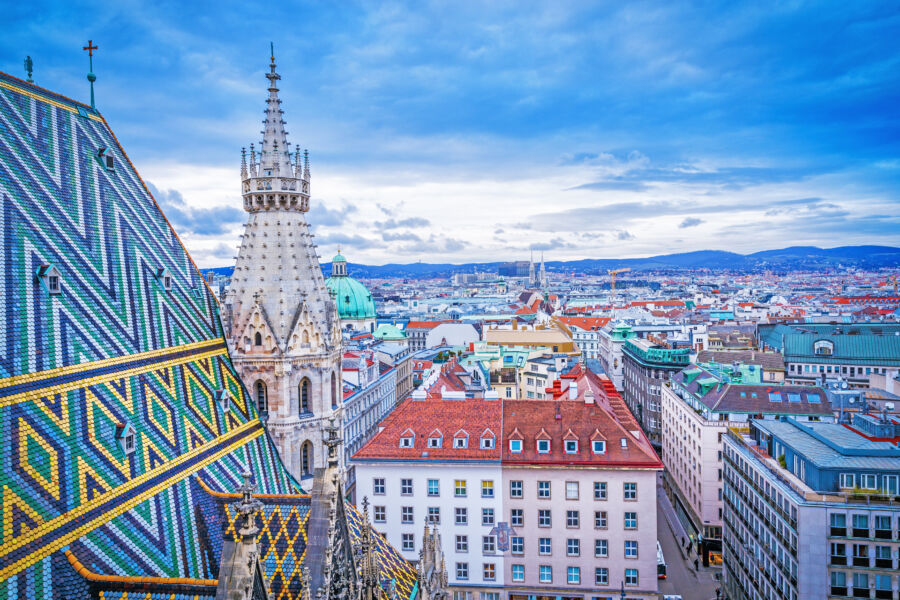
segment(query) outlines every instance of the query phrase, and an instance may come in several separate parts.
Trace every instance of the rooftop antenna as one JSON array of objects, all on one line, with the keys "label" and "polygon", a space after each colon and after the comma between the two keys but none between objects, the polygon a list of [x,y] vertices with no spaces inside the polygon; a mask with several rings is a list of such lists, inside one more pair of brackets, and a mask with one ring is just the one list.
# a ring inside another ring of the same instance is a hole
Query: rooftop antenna
[{"label": "rooftop antenna", "polygon": [[33,78],[33,59],[28,55],[24,61],[24,67],[27,74],[27,83],[34,83]]},{"label": "rooftop antenna", "polygon": [[96,75],[93,73],[92,60],[93,51],[99,48],[97,47],[99,46],[93,45],[92,40],[89,40],[88,45],[82,48],[89,52],[89,65],[90,69],[87,78],[90,83],[91,95],[91,108],[95,110],[94,82],[96,81]]}]

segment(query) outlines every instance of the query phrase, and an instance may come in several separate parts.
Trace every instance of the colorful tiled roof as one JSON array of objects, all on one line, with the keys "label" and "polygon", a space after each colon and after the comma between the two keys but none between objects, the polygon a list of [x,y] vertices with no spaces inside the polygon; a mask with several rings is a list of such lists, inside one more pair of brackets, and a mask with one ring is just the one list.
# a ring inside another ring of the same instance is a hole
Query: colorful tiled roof
[{"label": "colorful tiled roof", "polygon": [[[204,516],[199,500],[210,492],[231,492],[240,485],[242,472],[249,469],[262,494],[295,495],[301,490],[284,468],[230,362],[215,298],[101,115],[82,105],[0,72],[0,201],[4,278],[0,291],[0,449],[4,467],[0,474],[0,599],[102,596],[106,598],[210,597],[218,574],[215,552],[221,545],[222,530]],[[48,272],[60,278],[50,284]],[[193,482],[200,476],[204,489]]]}]

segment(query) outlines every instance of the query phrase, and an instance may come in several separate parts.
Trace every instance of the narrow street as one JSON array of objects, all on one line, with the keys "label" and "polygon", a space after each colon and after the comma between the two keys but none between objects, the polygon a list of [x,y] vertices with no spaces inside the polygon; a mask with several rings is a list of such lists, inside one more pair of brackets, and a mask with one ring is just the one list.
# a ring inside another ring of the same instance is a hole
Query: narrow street
[{"label": "narrow street", "polygon": [[[683,531],[667,497],[660,487],[658,491],[658,539],[661,545],[667,565],[667,579],[659,581],[661,594],[680,594],[684,600],[714,600],[716,596],[716,589],[720,585],[713,576],[718,570],[699,566],[699,573],[694,570],[694,560],[697,554],[691,553],[689,557],[685,557],[680,548],[680,538]],[[673,529],[679,532],[679,539],[677,542]]]}]

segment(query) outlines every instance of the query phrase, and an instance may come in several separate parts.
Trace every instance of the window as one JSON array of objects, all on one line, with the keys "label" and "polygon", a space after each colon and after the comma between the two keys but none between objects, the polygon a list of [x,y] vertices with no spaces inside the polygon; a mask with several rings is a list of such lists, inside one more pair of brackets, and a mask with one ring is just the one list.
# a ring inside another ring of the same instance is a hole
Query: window
[{"label": "window", "polygon": [[456,535],[456,552],[461,553],[468,552],[468,539],[466,535]]},{"label": "window", "polygon": [[580,567],[574,566],[568,566],[567,569],[567,583],[571,585],[576,585],[580,584]]},{"label": "window", "polygon": [[264,415],[268,413],[267,404],[267,389],[265,383],[258,379],[255,384],[257,408],[259,413]]},{"label": "window", "polygon": [[384,523],[386,520],[386,506],[374,506],[374,522],[379,523]]},{"label": "window", "polygon": [[552,583],[552,567],[548,565],[539,565],[539,581],[542,583]]},{"label": "window", "polygon": [[637,512],[624,512],[624,527],[627,529],[637,529]]},{"label": "window", "polygon": [[414,521],[413,507],[409,506],[402,506],[401,509],[401,523],[413,523]]},{"label": "window", "polygon": [[594,500],[607,500],[607,482],[594,482],[593,486],[593,490]]},{"label": "window", "polygon": [[409,496],[413,494],[413,479],[401,479],[401,495]]},{"label": "window", "polygon": [[427,495],[433,497],[439,496],[439,480],[435,479],[427,479]]},{"label": "window", "polygon": [[510,480],[510,498],[523,498],[523,482],[520,480]]},{"label": "window", "polygon": [[467,493],[466,484],[466,480],[455,480],[454,487],[454,493],[455,497],[466,497]]},{"label": "window", "polygon": [[522,453],[522,440],[509,440],[509,448],[511,453]]},{"label": "window", "polygon": [[545,537],[540,537],[538,543],[539,555],[551,555],[551,538]]},{"label": "window", "polygon": [[576,538],[567,538],[566,551],[567,556],[580,556],[580,539]]},{"label": "window", "polygon": [[462,562],[456,562],[456,576],[458,580],[468,580],[469,574],[468,563]]},{"label": "window", "polygon": [[512,577],[512,581],[517,582],[523,582],[525,579],[525,570],[524,565],[520,564],[513,564],[511,572]]},{"label": "window", "polygon": [[632,586],[638,586],[638,569],[625,569],[625,585]]},{"label": "window", "polygon": [[489,535],[487,536],[483,536],[482,547],[482,552],[487,554],[491,554],[496,552],[496,537]]},{"label": "window", "polygon": [[865,590],[866,595],[870,593],[868,589],[869,585],[869,579],[868,574],[864,573],[853,573],[853,585],[854,589]]},{"label": "window", "polygon": [[567,481],[566,484],[566,500],[579,500],[579,482]]},{"label": "window", "polygon": [[300,413],[310,413],[310,388],[311,386],[309,378],[303,378],[299,386],[300,404]]},{"label": "window", "polygon": [[578,444],[577,440],[566,440],[564,446],[566,454],[577,454],[578,450]]},{"label": "window", "polygon": [[511,550],[512,554],[524,554],[524,538],[520,536],[513,536],[510,538],[510,542]]},{"label": "window", "polygon": [[608,540],[604,539],[595,539],[594,556],[598,558],[604,558],[608,557]]},{"label": "window", "polygon": [[840,487],[843,489],[851,489],[855,487],[855,475],[852,473],[840,473]]},{"label": "window", "polygon": [[484,498],[494,498],[494,489],[492,480],[482,480],[481,485],[481,496]]},{"label": "window", "polygon": [[621,438],[620,441],[621,448],[627,450],[628,447],[627,438]]},{"label": "window", "polygon": [[495,446],[495,438],[492,436],[486,436],[481,438],[481,449],[493,449]]},{"label": "window", "polygon": [[867,490],[877,490],[877,476],[874,474],[860,474],[860,488]]},{"label": "window", "polygon": [[460,436],[454,438],[454,448],[459,449],[464,449],[468,447],[468,436]]},{"label": "window", "polygon": [[538,527],[551,527],[551,515],[550,510],[538,510]]},{"label": "window", "polygon": [[592,452],[597,455],[605,453],[606,442],[602,440],[593,440],[592,443]]},{"label": "window", "polygon": [[623,489],[624,493],[624,500],[637,500],[637,483],[633,482],[626,482]]},{"label": "window", "polygon": [[524,519],[523,516],[523,509],[512,509],[510,517],[511,525],[515,527],[516,526],[523,526]]},{"label": "window", "polygon": [[495,522],[494,508],[482,508],[482,526],[494,526]]},{"label": "window", "polygon": [[442,437],[428,437],[428,448],[442,448]]},{"label": "window", "polygon": [[550,452],[550,440],[537,440],[537,452],[541,454],[545,454]]},{"label": "window", "polygon": [[543,499],[549,499],[551,495],[550,492],[550,481],[538,481],[538,498]]},{"label": "window", "polygon": [[595,528],[603,529],[607,528],[607,511],[595,511],[594,515],[595,521]]},{"label": "window", "polygon": [[566,510],[566,528],[578,528],[580,525],[580,520],[579,511],[575,510]]},{"label": "window", "polygon": [[495,563],[483,563],[483,579],[486,581],[491,581],[495,580],[496,576],[496,570]]},{"label": "window", "polygon": [[461,507],[457,507],[455,510],[455,525],[468,525],[468,519],[467,508]]},{"label": "window", "polygon": [[373,494],[378,495],[385,495],[385,478],[373,478]]},{"label": "window", "polygon": [[440,524],[440,507],[428,507],[428,519],[429,523],[436,524]]},{"label": "window", "polygon": [[606,568],[595,568],[595,585],[599,586],[603,586],[608,585],[609,580],[608,569]]},{"label": "window", "polygon": [[408,533],[402,533],[402,551],[415,551],[415,538],[414,534]]},{"label": "window", "polygon": [[625,558],[638,558],[638,542],[634,540],[626,540],[624,543],[624,554]]},{"label": "window", "polygon": [[405,435],[400,438],[399,448],[414,448],[414,436]]},{"label": "window", "polygon": [[262,346],[263,341],[262,340],[262,336],[260,332],[256,332],[255,336],[254,337],[254,345],[257,346]]}]

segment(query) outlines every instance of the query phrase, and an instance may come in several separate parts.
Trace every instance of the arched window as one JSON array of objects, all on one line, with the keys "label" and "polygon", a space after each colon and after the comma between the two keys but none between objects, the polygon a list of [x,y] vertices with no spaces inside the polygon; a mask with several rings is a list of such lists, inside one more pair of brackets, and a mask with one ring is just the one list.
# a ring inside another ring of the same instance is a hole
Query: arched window
[{"label": "arched window", "polygon": [[258,379],[255,385],[256,399],[258,411],[261,414],[267,414],[268,410],[267,401],[267,391],[265,383]]},{"label": "arched window", "polygon": [[303,477],[310,476],[312,473],[313,464],[312,447],[311,442],[307,441],[303,443],[301,450],[301,474]]},{"label": "arched window", "polygon": [[262,337],[260,332],[256,332],[255,337],[255,342],[254,342],[256,346],[261,346],[262,344]]},{"label": "arched window", "polygon": [[310,380],[307,378],[303,378],[299,386],[300,405],[299,403],[300,413],[307,413],[311,412],[310,407]]},{"label": "arched window", "polygon": [[338,404],[337,401],[337,389],[336,374],[332,371],[331,378],[331,399],[332,409],[336,409]]},{"label": "arched window", "polygon": [[302,343],[305,344],[309,344],[310,342],[309,334],[305,329],[302,333]]}]

